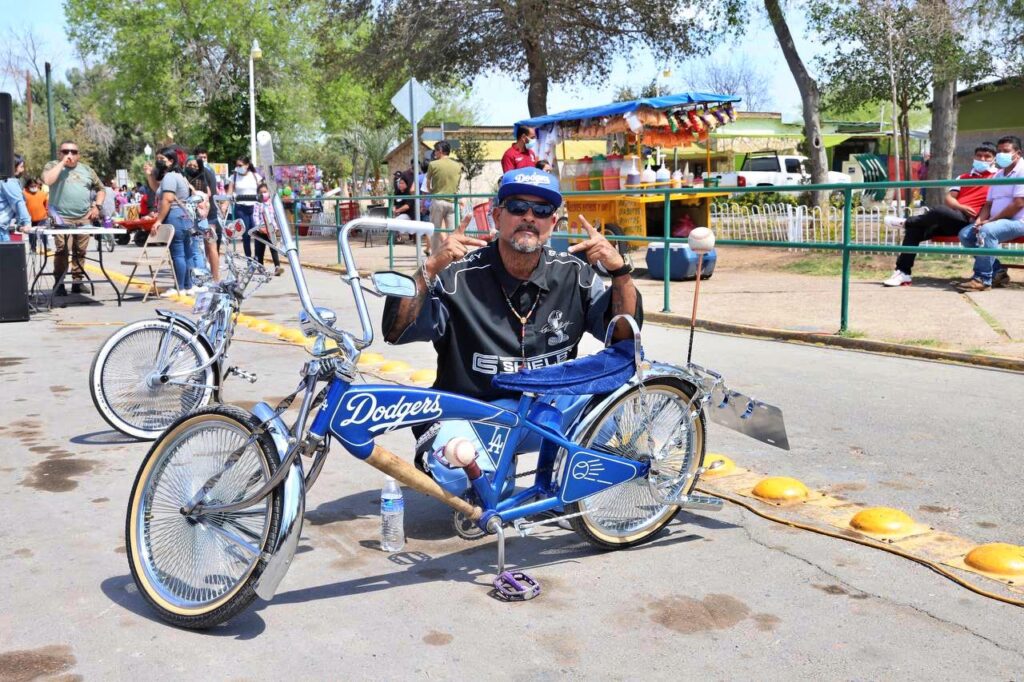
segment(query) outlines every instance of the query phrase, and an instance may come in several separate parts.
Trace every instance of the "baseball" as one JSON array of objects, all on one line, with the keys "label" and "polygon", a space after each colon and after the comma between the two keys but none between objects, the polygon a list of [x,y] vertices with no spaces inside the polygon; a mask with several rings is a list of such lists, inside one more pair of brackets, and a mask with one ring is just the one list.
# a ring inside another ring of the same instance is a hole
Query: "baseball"
[{"label": "baseball", "polygon": [[477,457],[475,449],[471,441],[465,438],[457,437],[450,440],[444,447],[444,456],[451,466],[458,467],[466,467],[473,463]]},{"label": "baseball", "polygon": [[714,248],[715,242],[715,237],[713,232],[707,227],[697,227],[691,231],[688,237],[688,244],[691,250],[697,253],[708,253]]}]

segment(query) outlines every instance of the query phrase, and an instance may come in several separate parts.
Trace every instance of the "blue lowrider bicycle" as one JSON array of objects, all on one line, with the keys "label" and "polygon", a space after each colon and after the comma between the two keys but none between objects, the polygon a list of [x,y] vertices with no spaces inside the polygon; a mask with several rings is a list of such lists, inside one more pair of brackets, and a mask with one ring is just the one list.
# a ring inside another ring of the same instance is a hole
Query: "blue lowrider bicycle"
[{"label": "blue lowrider bicycle", "polygon": [[[720,375],[691,364],[681,367],[644,360],[639,339],[621,341],[596,354],[561,365],[495,377],[495,384],[523,395],[510,409],[442,391],[407,386],[356,384],[357,358],[374,337],[363,293],[412,296],[416,290],[412,278],[393,272],[375,273],[371,290],[359,276],[347,240],[354,227],[429,235],[429,223],[360,218],[342,227],[340,242],[361,329],[355,334],[336,328],[334,312],[313,305],[280,201],[275,204],[288,259],[302,305],[301,328],[315,341],[297,390],[275,408],[259,402],[251,413],[224,404],[205,408],[174,421],[149,450],[137,474],[127,511],[126,542],[131,571],[140,592],[165,621],[188,628],[209,628],[242,612],[257,596],[270,600],[293,559],[300,536],[306,496],[324,466],[332,441],[405,485],[451,505],[461,535],[496,534],[499,561],[494,594],[513,601],[538,595],[540,585],[524,572],[504,570],[504,532],[509,523],[524,536],[534,525],[566,518],[583,538],[602,548],[626,548],[653,538],[682,508],[716,510],[722,501],[691,492],[704,470],[706,416],[768,443],[788,449],[781,411],[726,389]],[[495,457],[484,451],[460,465],[435,452],[435,466],[449,467],[456,475],[432,478],[375,442],[379,434],[435,420],[469,420],[501,444]],[[515,486],[517,454],[537,443],[538,462],[528,488]],[[294,424],[287,426],[280,415],[300,396],[302,404]],[[555,520],[530,521],[542,512],[556,512]]]}]

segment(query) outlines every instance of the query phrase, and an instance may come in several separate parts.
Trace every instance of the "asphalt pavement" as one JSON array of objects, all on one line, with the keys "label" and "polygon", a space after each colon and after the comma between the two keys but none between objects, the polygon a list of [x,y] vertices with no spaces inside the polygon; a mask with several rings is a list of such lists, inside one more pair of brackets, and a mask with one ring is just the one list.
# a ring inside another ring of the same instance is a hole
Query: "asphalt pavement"
[{"label": "asphalt pavement", "polygon": [[[683,513],[651,543],[625,552],[596,552],[573,533],[554,528],[529,538],[510,538],[507,557],[542,582],[543,595],[530,603],[503,604],[487,596],[496,558],[493,538],[470,542],[454,537],[446,507],[414,493],[406,492],[406,551],[391,556],[378,549],[380,474],[337,449],[310,495],[299,552],[276,596],[210,633],[177,630],[154,618],[131,582],[124,549],[124,515],[130,487],[146,446],[112,432],[92,406],[87,385],[88,366],[101,342],[124,322],[152,316],[155,306],[186,310],[178,304],[130,301],[120,308],[110,303],[55,310],[25,323],[3,325],[0,371],[6,389],[0,477],[8,522],[1,527],[0,680],[79,676],[85,679],[263,679],[284,675],[300,679],[492,678],[497,679],[897,679],[1021,679],[1024,675],[1024,610],[971,593],[917,564],[871,549],[767,521],[731,504],[718,513]],[[784,409],[792,451],[778,451],[712,424],[708,447],[759,473],[799,477],[811,489],[864,504],[897,507],[935,528],[973,541],[1023,544],[1019,425],[1013,416],[1024,395],[1020,374],[697,332],[694,361],[723,372],[730,385]],[[275,401],[294,389],[305,354],[303,348],[242,328],[231,351],[231,361],[260,375],[254,386],[232,378],[226,386],[226,401],[248,407],[257,400]],[[245,303],[245,313],[295,327],[298,305],[290,279],[282,276]],[[307,272],[315,300],[337,310],[342,327],[355,321],[348,288],[332,273]],[[686,332],[648,324],[643,337],[650,357],[681,362]],[[433,367],[433,350],[426,344],[390,348],[379,341],[372,350],[409,363],[410,370]],[[382,443],[400,455],[412,452],[409,433],[385,435]],[[993,580],[961,573],[986,589],[1022,598]],[[375,322],[381,305],[371,300]]]}]

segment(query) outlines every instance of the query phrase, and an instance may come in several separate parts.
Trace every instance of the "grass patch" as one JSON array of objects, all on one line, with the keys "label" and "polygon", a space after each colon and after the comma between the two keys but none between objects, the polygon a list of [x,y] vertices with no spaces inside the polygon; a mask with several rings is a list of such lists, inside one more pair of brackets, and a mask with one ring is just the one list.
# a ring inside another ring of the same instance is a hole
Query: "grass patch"
[{"label": "grass patch", "polygon": [[985,349],[975,348],[967,349],[962,352],[974,355],[988,355],[989,351]]},{"label": "grass patch", "polygon": [[942,348],[945,344],[938,340],[929,338],[923,338],[921,339],[913,339],[897,341],[899,343],[930,348]]},{"label": "grass patch", "polygon": [[[818,252],[807,252],[795,260],[779,264],[777,270],[794,274],[835,277],[842,276],[842,255],[837,252],[824,253]],[[887,255],[855,253],[850,256],[851,278],[861,280],[871,280],[886,276],[892,271],[895,265],[895,255]],[[952,278],[960,275],[970,268],[970,261],[956,260],[938,255],[928,255],[918,256],[915,264],[914,275],[923,277]]]},{"label": "grass patch", "polygon": [[848,330],[844,331],[837,332],[837,336],[844,338],[855,339],[865,338],[867,335],[865,332],[856,330]]}]

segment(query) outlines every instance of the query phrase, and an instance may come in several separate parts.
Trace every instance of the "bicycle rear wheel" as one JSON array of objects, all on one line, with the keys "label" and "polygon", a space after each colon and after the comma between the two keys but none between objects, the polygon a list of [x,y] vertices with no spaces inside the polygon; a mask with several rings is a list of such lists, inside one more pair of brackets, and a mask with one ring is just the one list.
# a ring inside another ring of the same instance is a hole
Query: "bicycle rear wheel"
[{"label": "bicycle rear wheel", "polygon": [[140,593],[163,619],[175,625],[195,629],[205,629],[226,621],[245,609],[256,598],[255,584],[267,564],[265,557],[281,523],[282,496],[279,487],[254,505],[239,511],[185,517],[180,510],[210,478],[224,472],[203,500],[212,505],[239,501],[252,494],[272,476],[278,465],[273,443],[265,433],[254,440],[234,465],[224,470],[229,455],[247,441],[258,425],[258,419],[238,408],[220,405],[178,419],[154,444],[143,461],[133,486],[126,518],[126,546],[131,573]]},{"label": "bicycle rear wheel", "polygon": [[649,540],[675,517],[680,507],[659,502],[652,489],[653,484],[661,489],[688,493],[695,483],[692,473],[700,466],[704,456],[705,424],[703,412],[691,422],[689,404],[694,389],[687,384],[674,378],[657,378],[645,383],[642,393],[638,387],[631,388],[596,417],[581,441],[583,446],[636,460],[656,462],[656,473],[610,488],[566,506],[566,514],[589,512],[569,520],[574,530],[593,545],[608,549],[619,549],[636,545]]},{"label": "bicycle rear wheel", "polygon": [[[168,320],[144,320],[124,327],[109,338],[96,354],[90,369],[90,389],[94,404],[107,423],[122,433],[144,440],[154,440],[173,421],[208,404],[214,395],[215,374],[212,366],[198,369],[210,361],[210,354],[204,345],[185,328]],[[182,375],[175,380],[183,383],[150,384],[149,378],[159,365],[169,363],[168,374]],[[158,357],[165,336],[170,334],[162,357]]]}]

